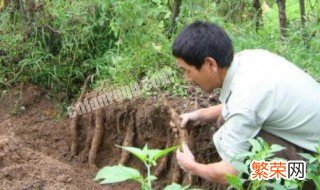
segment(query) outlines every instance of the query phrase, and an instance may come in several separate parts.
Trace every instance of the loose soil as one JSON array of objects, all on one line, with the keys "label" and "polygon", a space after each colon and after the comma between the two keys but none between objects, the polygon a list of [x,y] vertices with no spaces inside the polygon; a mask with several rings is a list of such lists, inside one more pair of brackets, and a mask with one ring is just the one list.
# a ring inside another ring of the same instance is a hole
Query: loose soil
[{"label": "loose soil", "polygon": [[[21,85],[10,90],[1,92],[0,111],[0,189],[69,189],[139,189],[139,184],[132,182],[128,182],[111,185],[100,185],[92,180],[99,169],[105,166],[121,163],[139,170],[145,175],[146,171],[142,163],[130,154],[125,153],[114,145],[122,145],[142,147],[147,143],[149,148],[161,149],[170,146],[177,145],[176,137],[169,124],[170,120],[168,109],[160,98],[154,97],[136,99],[119,103],[114,103],[102,109],[100,113],[94,112],[86,113],[79,118],[77,124],[78,145],[74,156],[70,150],[71,143],[70,126],[71,120],[66,116],[61,116],[59,108],[59,102],[53,101],[46,92],[32,85]],[[214,148],[212,141],[212,136],[215,131],[214,125],[201,125],[190,131],[188,140],[190,147],[198,162],[207,163],[218,161],[219,157]],[[155,167],[153,171],[157,172],[158,178],[153,184],[155,189],[162,189],[166,185],[171,183],[177,172],[175,154],[169,154],[160,168]],[[206,107],[215,103],[216,97],[210,98],[206,95],[199,94],[190,98],[190,105],[185,110],[188,100],[181,98],[168,98],[169,105],[179,113],[195,109],[195,101],[198,107]],[[197,187],[205,189],[220,189],[217,185],[193,176],[192,187]],[[92,146],[97,142],[91,142],[96,138],[95,130],[98,124],[103,131],[101,138],[101,143],[98,144],[96,152],[92,150]],[[185,185],[190,183],[187,175],[180,170],[180,178],[178,182]],[[89,159],[89,154],[97,154]]]}]

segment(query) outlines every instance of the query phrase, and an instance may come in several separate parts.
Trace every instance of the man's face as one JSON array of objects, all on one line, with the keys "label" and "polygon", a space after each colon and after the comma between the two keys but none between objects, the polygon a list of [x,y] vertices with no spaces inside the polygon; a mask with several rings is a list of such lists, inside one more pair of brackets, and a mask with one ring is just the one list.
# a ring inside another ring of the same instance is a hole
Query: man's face
[{"label": "man's face", "polygon": [[222,82],[221,78],[220,73],[219,74],[220,69],[217,65],[214,59],[207,57],[209,58],[206,58],[204,63],[200,69],[200,70],[196,69],[195,66],[192,66],[186,63],[183,59],[179,58],[175,59],[177,60],[178,67],[179,67],[184,70],[184,76],[187,81],[191,81],[194,82],[199,85],[200,88],[206,92],[211,92],[213,89],[218,88],[222,86]]}]

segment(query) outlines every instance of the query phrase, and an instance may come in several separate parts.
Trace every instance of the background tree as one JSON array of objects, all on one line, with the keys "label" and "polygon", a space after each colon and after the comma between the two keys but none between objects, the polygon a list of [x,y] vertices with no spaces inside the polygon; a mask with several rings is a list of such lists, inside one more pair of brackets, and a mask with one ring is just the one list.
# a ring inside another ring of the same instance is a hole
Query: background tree
[{"label": "background tree", "polygon": [[306,19],[305,10],[305,1],[303,0],[299,0],[300,10],[301,20],[301,24],[304,29],[305,26]]},{"label": "background tree", "polygon": [[172,32],[173,32],[175,27],[176,27],[176,18],[179,16],[181,4],[182,4],[182,0],[174,0],[174,5],[173,3],[172,11],[170,19],[170,25],[168,31],[166,33],[167,37],[170,37]]},{"label": "background tree", "polygon": [[286,31],[287,27],[287,23],[286,8],[286,0],[277,0],[279,15],[279,19],[280,31],[281,39],[283,40],[287,35]]},{"label": "background tree", "polygon": [[257,30],[261,27],[262,23],[262,9],[261,5],[260,0],[254,0],[253,3],[254,8],[256,12],[255,15],[256,30]]}]

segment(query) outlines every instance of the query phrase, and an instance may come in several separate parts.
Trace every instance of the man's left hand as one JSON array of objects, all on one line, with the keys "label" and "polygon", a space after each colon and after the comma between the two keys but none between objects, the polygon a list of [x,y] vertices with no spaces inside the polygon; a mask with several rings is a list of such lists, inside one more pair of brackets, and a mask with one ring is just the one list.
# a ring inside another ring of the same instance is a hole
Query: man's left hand
[{"label": "man's left hand", "polygon": [[182,152],[179,148],[178,151],[177,149],[176,156],[178,163],[183,170],[188,173],[191,173],[192,175],[192,171],[190,171],[190,170],[195,162],[195,160],[194,156],[188,147],[184,142],[182,145]]}]

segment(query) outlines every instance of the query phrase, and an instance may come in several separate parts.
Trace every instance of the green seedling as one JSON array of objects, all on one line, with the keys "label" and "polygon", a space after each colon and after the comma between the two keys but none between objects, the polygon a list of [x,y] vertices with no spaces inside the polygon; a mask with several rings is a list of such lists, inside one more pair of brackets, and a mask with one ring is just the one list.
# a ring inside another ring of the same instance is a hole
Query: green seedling
[{"label": "green seedling", "polygon": [[[157,160],[162,157],[176,150],[180,146],[176,146],[161,150],[157,149],[148,149],[147,145],[142,149],[134,147],[127,147],[117,146],[131,153],[143,162],[147,169],[147,176],[145,177],[136,169],[124,166],[123,165],[107,166],[101,169],[97,174],[93,180],[99,181],[100,184],[109,184],[131,180],[140,183],[141,189],[146,190],[152,190],[152,182],[158,178],[151,174],[151,167],[157,166]],[[183,187],[177,184],[172,184],[164,188],[168,190],[177,189],[185,189],[189,187]]]}]

